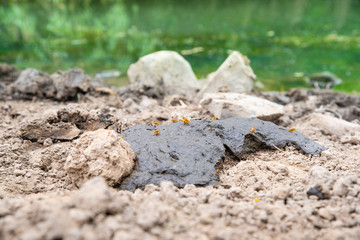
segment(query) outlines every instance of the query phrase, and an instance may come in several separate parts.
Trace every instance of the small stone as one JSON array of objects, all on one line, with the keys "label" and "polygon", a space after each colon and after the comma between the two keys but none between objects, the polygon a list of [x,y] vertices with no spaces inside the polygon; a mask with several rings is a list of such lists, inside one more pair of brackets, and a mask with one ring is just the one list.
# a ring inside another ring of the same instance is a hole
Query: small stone
[{"label": "small stone", "polygon": [[27,173],[26,172],[25,170],[15,169],[14,171],[14,175],[17,176],[23,176]]},{"label": "small stone", "polygon": [[202,214],[201,212],[200,219],[200,223],[205,224],[203,225],[207,225],[209,224],[213,222],[211,221],[213,221],[211,216],[209,212],[203,212]]},{"label": "small stone", "polygon": [[[92,209],[87,210],[83,208],[89,203],[85,203],[82,207],[81,205],[81,209],[77,208],[70,209],[69,212],[69,216],[73,219],[82,224],[87,222],[90,221],[93,216]],[[85,199],[76,199],[76,201],[81,201],[82,205],[84,200]],[[96,210],[100,212],[103,210]],[[90,199],[87,200],[91,201]],[[78,202],[77,204],[79,204]],[[99,204],[101,204],[100,202]]]},{"label": "small stone", "polygon": [[290,195],[291,189],[290,187],[282,186],[283,187],[278,187],[273,189],[272,191],[272,195],[275,200],[283,200],[285,199]]},{"label": "small stone", "polygon": [[52,145],[53,143],[52,139],[50,138],[46,138],[43,143],[44,146],[47,147]]},{"label": "small stone", "polygon": [[331,213],[327,208],[320,208],[318,212],[319,216],[325,219],[330,220],[334,219],[334,215],[332,214]]},{"label": "small stone", "polygon": [[254,190],[257,191],[259,191],[264,190],[264,186],[262,182],[256,182],[254,186]]},{"label": "small stone", "polygon": [[244,118],[256,117],[260,119],[269,121],[273,121],[277,119],[284,114],[284,107],[276,103],[271,102],[268,100],[244,94],[238,93],[206,93],[200,103],[202,107],[209,111],[213,115],[219,118],[224,119],[234,117],[246,117]]}]

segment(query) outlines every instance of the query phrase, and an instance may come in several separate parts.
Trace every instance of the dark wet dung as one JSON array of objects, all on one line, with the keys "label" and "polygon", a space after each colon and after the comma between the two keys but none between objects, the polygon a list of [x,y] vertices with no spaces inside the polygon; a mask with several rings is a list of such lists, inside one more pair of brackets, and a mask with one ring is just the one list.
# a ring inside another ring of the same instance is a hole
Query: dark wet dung
[{"label": "dark wet dung", "polygon": [[[132,174],[123,181],[120,188],[133,191],[137,188],[143,188],[148,184],[154,184],[159,185],[162,180],[167,180],[172,182],[179,187],[183,187],[187,184],[194,184],[199,186],[212,185],[218,184],[219,179],[215,167],[216,163],[225,157],[225,147],[231,150],[236,157],[240,158],[247,154],[267,148],[274,148],[274,146],[281,148],[287,145],[291,145],[307,154],[320,154],[325,148],[296,131],[291,132],[270,122],[263,121],[255,118],[250,119],[240,118],[231,118],[224,120],[192,120],[188,125],[182,122],[178,122],[168,125],[155,126],[145,125],[137,125],[129,129],[122,134],[137,156],[137,164]],[[250,132],[251,127],[255,127],[255,132]],[[158,135],[154,134],[155,129],[159,131]]]}]

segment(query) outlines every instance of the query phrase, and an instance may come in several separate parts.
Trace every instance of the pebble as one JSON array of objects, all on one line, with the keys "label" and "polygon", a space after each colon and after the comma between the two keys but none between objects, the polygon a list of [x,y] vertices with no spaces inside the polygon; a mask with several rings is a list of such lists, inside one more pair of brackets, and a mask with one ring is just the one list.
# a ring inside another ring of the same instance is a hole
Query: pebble
[{"label": "pebble", "polygon": [[325,219],[326,219],[330,220],[334,218],[334,217],[331,213],[327,208],[321,208],[318,212],[319,216]]},{"label": "pebble", "polygon": [[275,200],[283,200],[287,198],[290,194],[291,189],[288,187],[282,186],[284,187],[278,187],[273,189],[272,191],[272,195]]},{"label": "pebble", "polygon": [[50,138],[46,138],[43,143],[44,147],[47,147],[52,145],[53,143],[52,139]]},{"label": "pebble", "polygon": [[25,170],[15,169],[13,173],[14,173],[15,176],[22,176],[26,174],[26,171]]}]

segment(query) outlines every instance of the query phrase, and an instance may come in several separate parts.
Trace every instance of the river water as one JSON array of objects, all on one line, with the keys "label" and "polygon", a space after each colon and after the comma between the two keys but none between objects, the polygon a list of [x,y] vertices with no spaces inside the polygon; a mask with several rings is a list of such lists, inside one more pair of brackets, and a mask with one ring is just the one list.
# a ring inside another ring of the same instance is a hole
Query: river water
[{"label": "river water", "polygon": [[344,82],[336,88],[341,91],[360,91],[360,0],[295,0],[291,1],[281,0],[244,0],[240,1],[228,0],[215,0],[179,1],[173,0],[103,1],[69,1],[22,1],[18,3],[14,1],[1,1],[0,14],[0,61],[14,64],[20,68],[32,67],[51,72],[76,66],[82,68],[91,75],[105,71],[122,72],[121,76],[110,82],[118,86],[126,83],[126,72],[130,64],[136,61],[139,57],[158,50],[175,50],[182,54],[191,64],[198,78],[204,78],[209,73],[216,70],[231,51],[237,50],[248,56],[257,78],[264,86],[264,90],[284,90],[294,87],[307,87],[305,79],[315,72],[329,71],[336,74]]}]

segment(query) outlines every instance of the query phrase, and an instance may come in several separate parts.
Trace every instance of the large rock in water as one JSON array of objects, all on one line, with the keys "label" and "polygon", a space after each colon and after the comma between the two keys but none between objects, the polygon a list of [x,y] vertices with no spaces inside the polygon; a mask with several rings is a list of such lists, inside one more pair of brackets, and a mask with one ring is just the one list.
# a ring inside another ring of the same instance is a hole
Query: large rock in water
[{"label": "large rock in water", "polygon": [[260,119],[269,121],[273,121],[277,119],[284,114],[284,106],[272,102],[268,100],[245,94],[237,93],[206,93],[204,97],[200,102],[203,108],[207,109],[211,114],[219,118],[224,119],[234,117],[256,117]]},{"label": "large rock in water", "polygon": [[199,87],[197,79],[189,63],[179,54],[173,51],[159,51],[142,57],[135,63],[131,65],[128,71],[128,76],[131,84],[141,89],[163,87],[166,94],[170,95],[175,94],[182,94],[188,97],[193,97]]},{"label": "large rock in water", "polygon": [[79,139],[75,141],[75,145],[68,155],[65,165],[65,169],[75,185],[80,186],[85,182],[95,176],[101,176],[106,180],[109,185],[114,186],[120,183],[121,179],[131,173],[135,163],[135,155],[130,148],[129,144],[122,139],[115,131],[111,130],[100,129],[93,132],[88,132],[82,135]]},{"label": "large rock in water", "polygon": [[251,91],[253,87],[254,81],[256,76],[251,68],[249,59],[244,56],[240,53],[234,50],[230,55],[225,61],[219,68],[216,72],[209,74],[208,78],[205,84],[200,91],[197,97],[198,101],[202,98],[205,93],[228,92],[236,92],[238,93]]},{"label": "large rock in water", "polygon": [[[225,120],[193,120],[188,124],[178,122],[168,125],[155,126],[143,125],[136,125],[122,133],[128,143],[137,156],[137,163],[134,170],[131,175],[122,182],[120,188],[134,191],[137,188],[143,188],[148,184],[160,184],[162,180],[172,181],[177,187],[183,187],[187,184],[193,184],[201,186],[208,185],[215,185],[219,181],[215,166],[218,162],[224,158],[226,149],[232,152],[236,157],[241,158],[246,154],[267,148],[275,149],[287,145],[292,145],[308,154],[318,154],[326,148],[307,138],[296,131],[291,132],[270,122],[262,121],[255,118],[248,119],[242,118],[230,118]],[[159,131],[159,134],[154,134],[155,129]],[[250,131],[251,127],[255,127],[255,131]]]}]

